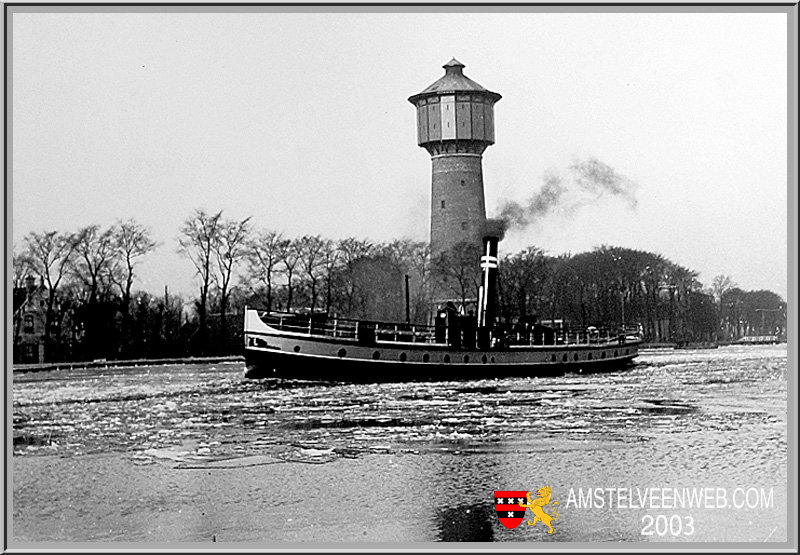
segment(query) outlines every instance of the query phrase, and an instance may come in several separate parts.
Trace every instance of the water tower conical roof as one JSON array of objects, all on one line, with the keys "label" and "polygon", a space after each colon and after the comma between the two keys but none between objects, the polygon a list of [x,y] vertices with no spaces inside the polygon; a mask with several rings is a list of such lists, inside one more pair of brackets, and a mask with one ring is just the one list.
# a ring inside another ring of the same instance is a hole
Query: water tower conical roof
[{"label": "water tower conical roof", "polygon": [[413,103],[420,98],[435,95],[446,94],[450,94],[462,92],[480,92],[491,98],[495,102],[501,98],[501,95],[488,90],[476,82],[470,79],[463,74],[463,68],[466,66],[454,58],[443,66],[445,70],[445,75],[430,85],[421,92],[415,95],[411,96],[408,100]]}]

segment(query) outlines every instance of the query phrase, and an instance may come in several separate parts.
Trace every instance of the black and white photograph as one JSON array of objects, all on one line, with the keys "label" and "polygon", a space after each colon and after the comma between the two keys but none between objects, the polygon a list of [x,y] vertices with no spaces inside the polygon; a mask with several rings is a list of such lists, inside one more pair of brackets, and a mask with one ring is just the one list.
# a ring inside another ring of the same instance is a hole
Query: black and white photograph
[{"label": "black and white photograph", "polygon": [[797,551],[797,5],[490,4],[47,4],[6,2],[6,362],[5,550],[392,550],[443,549],[721,550]]}]

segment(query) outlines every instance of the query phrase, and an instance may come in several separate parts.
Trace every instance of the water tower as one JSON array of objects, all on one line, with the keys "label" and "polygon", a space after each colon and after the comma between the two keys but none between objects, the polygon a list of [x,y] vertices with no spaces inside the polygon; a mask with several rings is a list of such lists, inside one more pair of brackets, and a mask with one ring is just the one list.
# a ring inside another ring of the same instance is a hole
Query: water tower
[{"label": "water tower", "polygon": [[463,74],[464,65],[454,58],[444,65],[445,75],[422,91],[408,99],[417,108],[417,144],[430,152],[432,163],[431,209],[431,226],[430,237],[432,256],[436,257],[461,242],[473,243],[480,251],[486,218],[482,165],[482,154],[486,148],[495,142],[493,106],[502,96],[486,89]]}]

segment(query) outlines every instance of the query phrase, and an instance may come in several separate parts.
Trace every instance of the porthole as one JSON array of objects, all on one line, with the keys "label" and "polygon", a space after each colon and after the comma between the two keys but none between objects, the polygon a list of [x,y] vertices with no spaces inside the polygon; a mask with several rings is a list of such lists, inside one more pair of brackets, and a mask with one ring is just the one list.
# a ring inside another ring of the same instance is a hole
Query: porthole
[{"label": "porthole", "polygon": [[580,360],[579,359],[579,357],[578,353],[575,353],[573,356],[573,360],[576,361]]},{"label": "porthole", "polygon": [[376,360],[380,359],[380,355],[381,356],[379,351],[375,351],[372,356],[372,358]]},{"label": "porthole", "polygon": [[347,354],[346,349],[342,348],[338,351],[338,355],[340,358],[344,358],[346,355]]},{"label": "porthole", "polygon": [[470,361],[470,359],[469,355],[464,355],[463,359],[464,363],[469,363]]},{"label": "porthole", "polygon": [[562,362],[566,362],[568,358],[568,356],[565,352],[562,356]]},{"label": "porthole", "polygon": [[593,356],[592,353],[589,353],[587,356],[587,360],[592,360]]},{"label": "porthole", "polygon": [[465,180],[461,180],[460,183],[462,187],[466,185],[466,184]]},{"label": "porthole", "polygon": [[618,356],[618,352],[616,349],[614,352],[614,357],[617,357]]},{"label": "porthole", "polygon": [[423,362],[429,362],[430,358],[430,356],[428,353],[424,353],[422,359]]},{"label": "porthole", "polygon": [[551,357],[551,362],[556,362],[557,358],[555,354],[552,354]]},{"label": "porthole", "polygon": [[629,353],[629,349],[626,349],[625,352],[626,355],[630,354]]},{"label": "porthole", "polygon": [[296,353],[301,351],[299,350],[301,350],[299,345],[295,345],[293,349]]},{"label": "porthole", "polygon": [[605,359],[607,355],[607,353],[606,352],[602,352],[601,357],[603,359]]},{"label": "porthole", "polygon": [[496,359],[493,355],[490,360],[491,360],[491,363],[495,363],[496,361]]},{"label": "porthole", "polygon": [[451,359],[449,354],[448,354],[443,357],[443,362],[448,363],[449,363]]},{"label": "porthole", "polygon": [[487,356],[485,355],[483,355],[481,360],[483,364],[486,364],[488,361]]},{"label": "porthole", "polygon": [[399,359],[401,362],[405,362],[407,360],[407,356],[405,352],[404,352],[400,354]]}]

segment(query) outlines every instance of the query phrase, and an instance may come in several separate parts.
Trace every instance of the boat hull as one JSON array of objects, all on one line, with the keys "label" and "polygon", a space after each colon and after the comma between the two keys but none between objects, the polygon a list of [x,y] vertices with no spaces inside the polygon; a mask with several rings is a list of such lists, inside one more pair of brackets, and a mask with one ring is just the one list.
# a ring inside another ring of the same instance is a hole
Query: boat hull
[{"label": "boat hull", "polygon": [[[566,373],[586,373],[616,371],[632,366],[636,354],[612,360],[589,362],[543,363],[530,362],[509,364],[487,363],[451,363],[380,361],[351,358],[337,358],[268,350],[246,349],[245,354],[246,366],[245,377],[252,379],[274,378],[300,380],[339,382],[368,383],[416,382],[431,381],[471,380],[507,377],[541,377],[562,375]],[[483,353],[472,353],[480,358]]]}]

